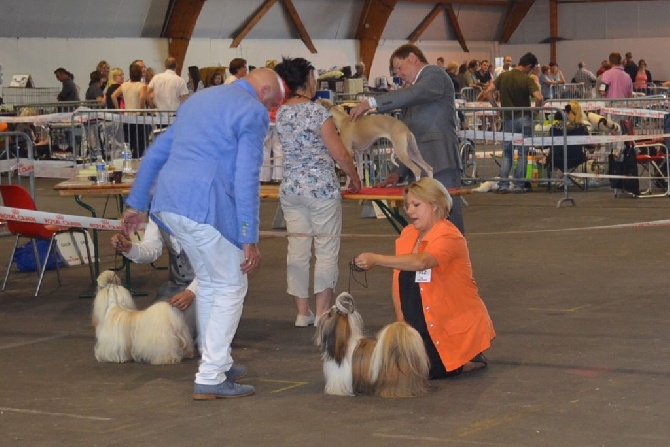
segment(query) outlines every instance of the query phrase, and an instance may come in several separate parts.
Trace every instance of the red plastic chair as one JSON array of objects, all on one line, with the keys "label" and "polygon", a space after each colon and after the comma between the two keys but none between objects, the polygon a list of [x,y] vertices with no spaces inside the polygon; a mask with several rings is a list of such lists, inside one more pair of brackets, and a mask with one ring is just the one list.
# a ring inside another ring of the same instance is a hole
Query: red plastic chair
[{"label": "red plastic chair", "polygon": [[[15,243],[10,257],[2,288],[4,292],[12,265],[14,256],[20,237],[29,238],[32,243],[39,279],[34,296],[38,295],[50,255],[54,258],[59,285],[62,285],[55,246],[55,236],[62,233],[87,233],[83,228],[67,227],[15,221],[7,221],[7,228],[10,233],[15,235]],[[4,206],[29,210],[37,210],[35,202],[29,192],[24,188],[18,185],[0,185],[0,192]],[[38,255],[36,241],[38,239],[48,240],[50,244],[42,266]],[[84,238],[87,252],[88,262],[92,283],[95,284],[91,254],[87,238]]]}]

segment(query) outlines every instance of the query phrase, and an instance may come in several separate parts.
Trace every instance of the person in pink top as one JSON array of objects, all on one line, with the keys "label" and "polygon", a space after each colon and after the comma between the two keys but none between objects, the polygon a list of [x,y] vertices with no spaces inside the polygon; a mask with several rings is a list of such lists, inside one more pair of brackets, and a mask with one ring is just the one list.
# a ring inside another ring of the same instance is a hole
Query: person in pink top
[{"label": "person in pink top", "polygon": [[622,60],[620,53],[614,52],[609,54],[609,61],[612,65],[611,69],[602,74],[602,81],[599,88],[599,92],[601,96],[609,99],[622,98],[630,98],[633,94],[633,84],[631,78],[624,70],[621,64]]}]

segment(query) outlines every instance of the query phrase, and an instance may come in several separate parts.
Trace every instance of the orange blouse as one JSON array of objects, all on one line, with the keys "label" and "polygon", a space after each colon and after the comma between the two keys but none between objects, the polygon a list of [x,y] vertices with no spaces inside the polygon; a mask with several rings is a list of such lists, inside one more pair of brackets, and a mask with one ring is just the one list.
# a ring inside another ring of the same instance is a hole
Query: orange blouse
[{"label": "orange blouse", "polygon": [[[440,264],[432,269],[430,282],[420,283],[420,290],[425,320],[431,338],[447,371],[452,371],[464,365],[477,355],[490,347],[490,342],[496,335],[486,307],[479,295],[477,286],[473,276],[466,240],[456,227],[450,221],[442,220],[435,224],[425,235],[418,248],[418,253],[429,252]],[[396,242],[396,255],[411,254],[420,233],[411,225],[407,225]],[[400,304],[399,289],[399,270],[394,268],[393,281],[393,300],[398,321],[404,320]]]}]

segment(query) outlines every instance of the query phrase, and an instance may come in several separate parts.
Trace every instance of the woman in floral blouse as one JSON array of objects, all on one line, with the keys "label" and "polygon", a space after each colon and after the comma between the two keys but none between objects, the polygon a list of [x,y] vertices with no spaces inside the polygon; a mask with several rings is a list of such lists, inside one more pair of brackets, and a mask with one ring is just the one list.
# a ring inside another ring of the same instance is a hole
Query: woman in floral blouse
[{"label": "woman in floral blouse", "polygon": [[354,193],[360,189],[361,183],[352,159],[339,137],[332,118],[324,107],[311,101],[316,91],[314,68],[307,60],[301,58],[285,59],[275,68],[290,90],[288,101],[277,111],[275,127],[284,152],[284,172],[280,188],[280,201],[289,233],[308,233],[328,236],[302,237],[289,237],[287,263],[287,293],[293,296],[297,311],[295,326],[303,327],[315,324],[315,314],[310,310],[309,293],[310,264],[313,244],[316,260],[314,270],[314,293],[316,297],[316,315],[319,316],[327,311],[333,303],[334,291],[338,276],[338,259],[342,218],[340,186],[335,170],[335,163],[351,178],[351,189]]}]

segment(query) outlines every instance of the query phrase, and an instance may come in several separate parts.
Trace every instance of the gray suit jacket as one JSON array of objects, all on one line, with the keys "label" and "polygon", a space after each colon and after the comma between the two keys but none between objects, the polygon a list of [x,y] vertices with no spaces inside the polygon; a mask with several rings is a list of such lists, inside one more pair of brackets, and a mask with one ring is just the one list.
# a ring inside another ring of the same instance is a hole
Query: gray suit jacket
[{"label": "gray suit jacket", "polygon": [[[433,65],[427,65],[423,69],[414,84],[408,87],[380,95],[376,97],[378,112],[389,112],[395,109],[402,109],[400,118],[409,128],[413,133],[417,141],[419,149],[425,161],[433,167],[434,175],[446,169],[454,169],[463,170],[458,150],[459,144],[457,133],[454,85],[445,70]],[[410,171],[406,168],[398,172],[402,175]]]}]

